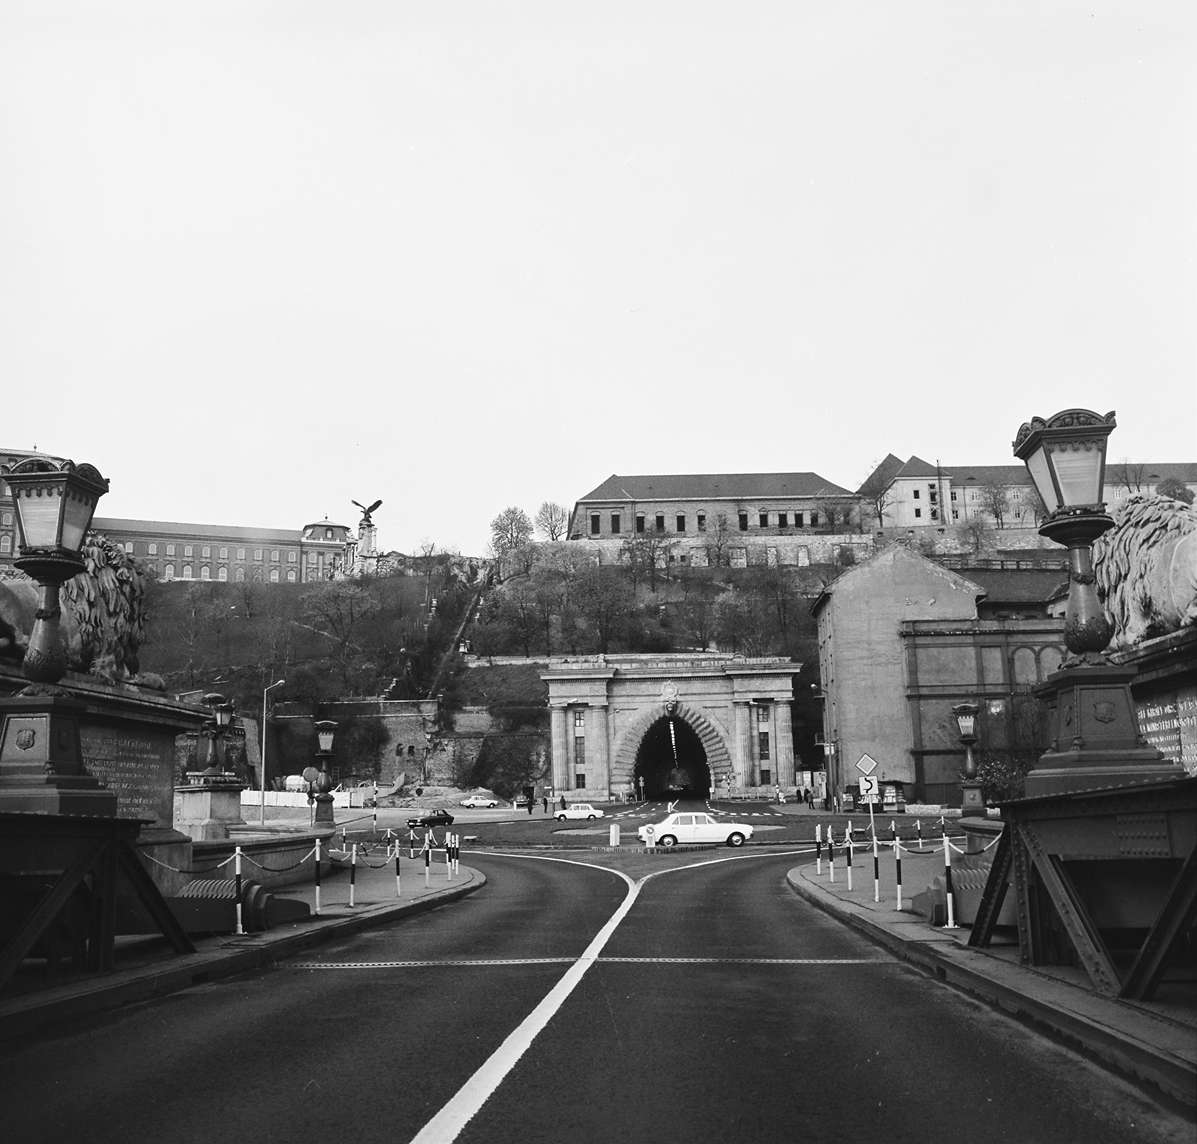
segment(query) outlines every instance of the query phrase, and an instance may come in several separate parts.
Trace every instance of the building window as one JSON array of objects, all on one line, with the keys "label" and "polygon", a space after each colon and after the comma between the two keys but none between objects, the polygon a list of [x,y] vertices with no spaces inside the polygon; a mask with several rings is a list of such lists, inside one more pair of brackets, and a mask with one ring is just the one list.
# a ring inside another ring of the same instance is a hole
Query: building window
[{"label": "building window", "polygon": [[678,514],[676,517],[676,531],[683,534],[686,530],[686,518],[684,514]]},{"label": "building window", "polygon": [[237,583],[241,583],[245,582],[245,571],[243,567],[238,567],[235,571],[235,580]]},{"label": "building window", "polygon": [[254,559],[259,561],[263,559],[263,548],[254,548]]},{"label": "building window", "polygon": [[297,573],[295,569],[288,569],[287,574],[287,581],[290,583],[295,583],[297,580]]},{"label": "building window", "polygon": [[154,542],[150,542],[147,547],[148,554],[156,556],[158,553],[158,544]]},{"label": "building window", "polygon": [[601,515],[597,513],[590,514],[590,531],[591,535],[599,535],[601,528]]},{"label": "building window", "polygon": [[575,772],[575,789],[585,789],[586,785],[586,777],[584,772]]},{"label": "building window", "polygon": [[201,555],[204,559],[210,558],[211,552],[211,548],[207,545],[202,546]]},{"label": "building window", "polygon": [[163,572],[163,576],[165,580],[173,580],[175,573],[174,563],[167,563],[164,567]]},{"label": "building window", "polygon": [[244,560],[246,555],[246,549],[243,547],[237,547],[237,560]]},{"label": "building window", "polygon": [[770,759],[770,739],[769,732],[765,731],[758,732],[759,753],[759,757],[762,761],[766,761]]},{"label": "building window", "polygon": [[921,518],[922,512],[921,508],[914,508],[914,517],[917,519]]},{"label": "building window", "polygon": [[0,553],[9,554],[12,552],[12,536],[5,534],[0,537]]},{"label": "building window", "polygon": [[759,526],[763,529],[769,527],[769,516],[767,512],[761,512],[759,515]]},{"label": "building window", "polygon": [[575,767],[583,767],[585,764],[585,738],[582,736],[575,736],[574,742],[575,752]]},{"label": "building window", "polygon": [[280,554],[279,550],[271,550],[271,560],[274,562],[278,562],[280,558]]},{"label": "building window", "polygon": [[738,523],[740,531],[747,531],[748,527],[748,514],[744,512],[738,513]]},{"label": "building window", "polygon": [[333,530],[330,528],[325,528],[325,540],[333,540]]},{"label": "building window", "polygon": [[12,512],[6,510],[0,514],[0,523],[7,527],[11,527],[14,524]]},{"label": "building window", "polygon": [[912,490],[913,499],[916,500],[920,499],[920,490],[916,488]]},{"label": "building window", "polygon": [[788,512],[778,512],[778,527],[783,528],[788,527]]},{"label": "building window", "polygon": [[287,556],[288,563],[292,564],[296,563],[298,558],[296,550],[289,550]]},{"label": "building window", "polygon": [[123,548],[126,553],[132,555],[134,551],[134,545],[132,541],[127,541],[123,543]]},{"label": "building window", "polygon": [[635,521],[635,531],[642,534],[645,530],[645,516],[641,513],[637,513]]},{"label": "building window", "polygon": [[758,724],[768,724],[770,721],[770,711],[768,706],[762,704],[757,707],[757,712]]},{"label": "building window", "polygon": [[951,511],[951,517],[953,521],[957,521],[959,518],[959,513],[957,509],[953,508]]},{"label": "building window", "polygon": [[610,515],[611,535],[618,535],[621,531],[621,513],[613,513]]},{"label": "building window", "polygon": [[817,511],[812,511],[810,515],[810,523],[811,527],[817,527],[819,523],[819,515]]},{"label": "building window", "polygon": [[772,780],[772,773],[770,768],[761,768],[760,775],[761,785],[768,785]]},{"label": "building window", "polygon": [[227,582],[228,578],[228,571],[227,567],[221,566],[218,570],[218,580],[221,582]]},{"label": "building window", "polygon": [[219,549],[219,559],[225,560],[228,558],[229,550],[227,546],[221,546]]},{"label": "building window", "polygon": [[200,579],[206,581],[210,579],[210,570],[207,564],[201,566],[200,573]]},{"label": "building window", "polygon": [[189,557],[193,556],[193,546],[187,544],[184,548],[183,553],[184,557]]},{"label": "building window", "polygon": [[583,729],[585,725],[585,710],[574,710],[574,725],[576,729]]},{"label": "building window", "polygon": [[804,514],[800,512],[796,512],[794,515],[794,526],[800,528],[804,526]]},{"label": "building window", "polygon": [[280,578],[279,568],[271,568],[269,575],[269,582],[274,583],[278,583]]},{"label": "building window", "polygon": [[950,499],[952,502],[956,502],[958,498],[956,490],[950,490]]},{"label": "building window", "polygon": [[655,530],[660,533],[665,531],[665,515],[658,513],[655,518]]},{"label": "building window", "polygon": [[317,557],[317,553],[313,550],[309,550],[307,553],[307,560],[309,564],[316,562]]},{"label": "building window", "polygon": [[697,530],[701,532],[706,531],[706,514],[701,512],[696,515],[696,520]]},{"label": "building window", "polygon": [[184,564],[182,567],[182,579],[192,579],[192,565],[188,564]]}]

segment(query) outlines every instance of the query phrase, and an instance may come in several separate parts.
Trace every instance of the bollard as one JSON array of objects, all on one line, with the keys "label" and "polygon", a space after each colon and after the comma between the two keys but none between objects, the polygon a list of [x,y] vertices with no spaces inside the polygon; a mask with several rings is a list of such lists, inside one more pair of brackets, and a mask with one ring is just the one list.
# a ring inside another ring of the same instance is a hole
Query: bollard
[{"label": "bollard", "polygon": [[347,852],[348,849],[346,829],[343,825],[341,835],[341,848],[342,852]]},{"label": "bollard", "polygon": [[614,849],[620,847],[620,826],[617,824],[611,824],[609,828],[609,846]]},{"label": "bollard", "polygon": [[235,907],[236,917],[236,923],[235,930],[236,934],[241,935],[245,933],[243,922],[243,894],[242,871],[242,853],[241,846],[237,845],[235,849],[235,893],[236,903]]},{"label": "bollard", "polygon": [[816,871],[817,875],[821,876],[822,870],[822,825],[817,822],[815,834],[816,860]]},{"label": "bollard", "polygon": [[399,839],[396,837],[394,844],[395,877],[396,897],[400,898],[402,893],[401,886],[400,855]]},{"label": "bollard", "polygon": [[358,844],[355,842],[352,847],[350,871],[349,900],[348,904],[350,909],[355,907],[355,887]]},{"label": "bollard", "polygon": [[378,790],[377,781],[373,780],[373,833],[377,837],[378,827]]},{"label": "bollard", "polygon": [[320,871],[321,855],[321,841],[318,837],[315,841],[315,895],[314,916],[319,916],[321,907],[321,875]]},{"label": "bollard", "polygon": [[852,857],[854,844],[849,832],[845,838],[846,867],[847,875],[847,888],[850,893],[853,888],[853,862]]},{"label": "bollard", "polygon": [[828,859],[829,881],[834,883],[835,879],[835,871],[834,838],[833,831],[830,824],[827,829],[827,839]]},{"label": "bollard", "polygon": [[916,819],[916,841],[919,848],[921,850],[923,839],[922,841],[921,819]]},{"label": "bollard", "polygon": [[452,879],[451,843],[450,834],[446,832],[444,843],[445,862],[446,878]]},{"label": "bollard", "polygon": [[897,910],[901,911],[903,907],[902,900],[901,844],[895,833],[893,841],[895,864],[896,890],[896,906]]},{"label": "bollard", "polygon": [[945,928],[950,929],[958,928],[955,921],[954,900],[951,865],[951,847],[946,832],[945,825],[943,836],[945,875],[945,890],[947,913],[947,920]]},{"label": "bollard", "polygon": [[425,842],[425,846],[423,851],[424,859],[425,886],[429,886],[431,855],[431,850],[427,843],[427,836]]},{"label": "bollard", "polygon": [[875,831],[874,830],[872,841],[873,868],[874,882],[874,902],[879,904],[880,898],[879,860],[878,845]]}]

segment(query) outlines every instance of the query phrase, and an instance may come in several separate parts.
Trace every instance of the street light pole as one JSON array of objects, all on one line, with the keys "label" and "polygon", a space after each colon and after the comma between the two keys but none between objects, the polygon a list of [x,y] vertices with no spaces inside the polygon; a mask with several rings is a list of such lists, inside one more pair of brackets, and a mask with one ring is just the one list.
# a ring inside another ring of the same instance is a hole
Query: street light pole
[{"label": "street light pole", "polygon": [[266,786],[266,777],[267,739],[268,735],[267,722],[267,699],[269,691],[286,683],[283,678],[265,687],[263,692],[262,723],[261,773],[260,786],[260,825],[265,826]]}]

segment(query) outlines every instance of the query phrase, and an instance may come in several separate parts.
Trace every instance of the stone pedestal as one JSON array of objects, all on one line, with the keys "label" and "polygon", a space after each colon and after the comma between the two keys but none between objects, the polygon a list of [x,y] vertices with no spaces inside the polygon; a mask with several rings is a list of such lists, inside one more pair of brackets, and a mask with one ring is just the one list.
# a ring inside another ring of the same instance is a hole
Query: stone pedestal
[{"label": "stone pedestal", "polygon": [[244,784],[234,775],[212,775],[205,773],[188,773],[189,784],[174,788],[174,823],[176,829],[186,834],[194,841],[223,840],[229,838],[229,827],[246,825],[241,815],[240,794]]},{"label": "stone pedestal", "polygon": [[84,769],[79,723],[84,707],[55,688],[43,688],[44,693],[0,699],[0,810],[67,815],[114,817],[117,812],[117,796]]},{"label": "stone pedestal", "polygon": [[984,818],[986,814],[986,806],[983,787],[979,781],[966,779],[961,782],[962,799],[961,810],[963,817],[974,817]]}]

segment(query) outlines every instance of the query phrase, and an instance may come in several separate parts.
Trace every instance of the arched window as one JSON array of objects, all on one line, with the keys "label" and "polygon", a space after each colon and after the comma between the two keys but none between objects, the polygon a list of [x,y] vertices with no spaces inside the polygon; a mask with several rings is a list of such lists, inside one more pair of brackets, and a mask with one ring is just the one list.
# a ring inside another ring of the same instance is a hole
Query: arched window
[{"label": "arched window", "polygon": [[202,565],[200,571],[200,579],[206,581],[210,579],[210,569],[208,565]]},{"label": "arched window", "polygon": [[1038,681],[1038,668],[1035,653],[1032,649],[1023,647],[1015,650],[1013,657],[1013,683],[1018,684],[1032,684]]},{"label": "arched window", "polygon": [[228,579],[228,569],[222,565],[218,570],[218,580],[225,583]]},{"label": "arched window", "polygon": [[235,582],[241,583],[245,581],[245,568],[238,567],[235,571]]},{"label": "arched window", "polygon": [[1048,646],[1041,649],[1040,654],[1041,679],[1049,675],[1060,669],[1063,656],[1062,650],[1054,646]]},{"label": "arched window", "polygon": [[173,563],[168,563],[164,566],[163,577],[166,580],[173,580],[175,573],[175,567]]},{"label": "arched window", "polygon": [[183,579],[192,579],[192,564],[184,564],[182,567],[182,571],[181,575]]},{"label": "arched window", "polygon": [[279,568],[270,568],[269,581],[272,583],[278,583],[280,578]]}]

